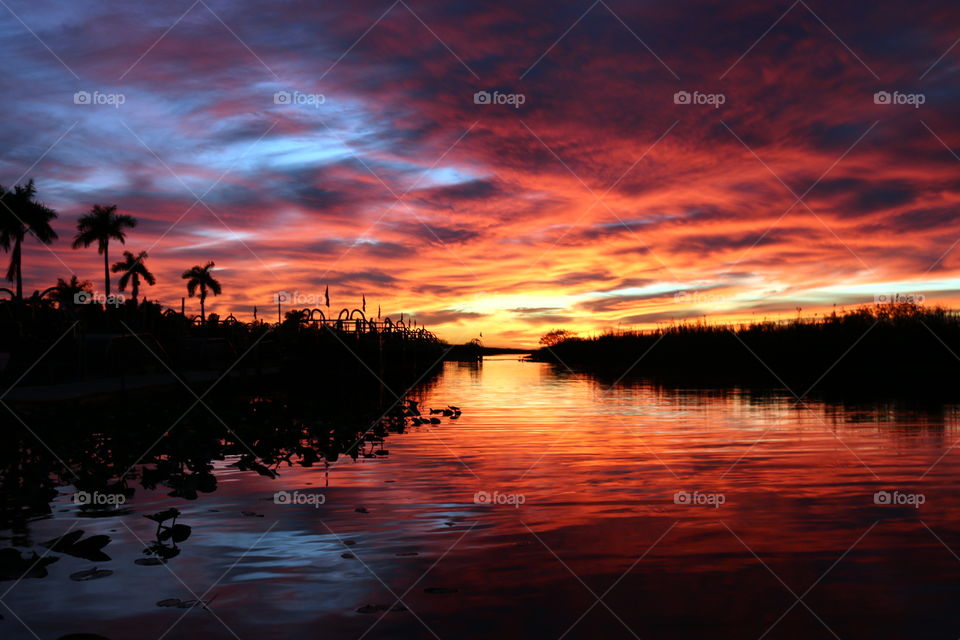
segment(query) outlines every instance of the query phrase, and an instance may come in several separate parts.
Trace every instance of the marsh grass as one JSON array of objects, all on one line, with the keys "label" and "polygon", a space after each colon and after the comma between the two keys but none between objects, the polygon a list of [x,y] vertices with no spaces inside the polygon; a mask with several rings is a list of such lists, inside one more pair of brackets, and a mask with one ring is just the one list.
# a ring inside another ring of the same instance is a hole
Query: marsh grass
[{"label": "marsh grass", "polygon": [[960,317],[954,310],[909,304],[884,304],[784,322],[765,321],[746,324],[712,324],[705,321],[679,323],[649,331],[616,331],[589,338],[568,337],[538,351],[534,358],[570,366],[583,366],[621,373],[628,370],[631,375],[656,376],[693,384],[758,384],[788,388],[800,397],[812,389],[898,391],[948,393],[956,389],[960,376]]}]

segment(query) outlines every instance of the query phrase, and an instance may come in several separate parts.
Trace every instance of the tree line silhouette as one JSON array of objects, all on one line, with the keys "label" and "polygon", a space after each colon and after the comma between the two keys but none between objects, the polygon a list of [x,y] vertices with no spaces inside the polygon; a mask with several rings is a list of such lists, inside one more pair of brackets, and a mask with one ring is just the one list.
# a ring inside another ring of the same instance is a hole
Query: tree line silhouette
[{"label": "tree line silhouette", "polygon": [[[104,293],[108,298],[111,293],[111,272],[119,275],[117,286],[121,293],[130,287],[133,305],[138,304],[141,282],[153,287],[157,279],[145,264],[148,254],[145,250],[135,255],[129,251],[123,251],[123,260],[110,264],[109,251],[111,239],[126,245],[127,230],[134,229],[138,222],[132,215],[118,213],[117,205],[94,204],[89,212],[78,220],[72,248],[77,249],[96,245],[97,251],[104,258]],[[34,180],[30,179],[25,184],[15,185],[12,189],[0,188],[0,247],[11,256],[5,279],[15,283],[15,290],[4,289],[16,300],[23,300],[23,269],[22,246],[28,236],[45,245],[51,245],[59,237],[52,224],[59,214],[37,199],[37,190]],[[211,261],[202,266],[196,265],[184,271],[182,277],[186,282],[188,296],[192,298],[199,294],[202,321],[206,321],[205,304],[208,295],[220,295],[222,291],[221,283],[213,276],[215,262]],[[59,306],[75,304],[83,295],[92,293],[92,283],[73,275],[68,281],[59,277],[56,285],[44,291],[40,296],[49,293]]]},{"label": "tree line silhouette", "polygon": [[580,367],[620,382],[627,376],[648,377],[661,382],[713,386],[754,386],[787,388],[802,398],[811,391],[871,394],[957,396],[960,366],[960,316],[956,311],[910,303],[891,302],[784,322],[763,321],[746,324],[714,324],[703,321],[679,323],[647,331],[611,331],[594,337],[581,337],[560,328],[546,333],[533,359],[552,362],[565,367]]}]

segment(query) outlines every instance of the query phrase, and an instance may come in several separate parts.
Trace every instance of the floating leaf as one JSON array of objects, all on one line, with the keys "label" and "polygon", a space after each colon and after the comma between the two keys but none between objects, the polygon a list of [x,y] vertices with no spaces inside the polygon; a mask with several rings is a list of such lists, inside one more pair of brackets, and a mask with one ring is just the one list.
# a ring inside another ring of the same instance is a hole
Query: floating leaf
[{"label": "floating leaf", "polygon": [[49,549],[92,561],[110,561],[111,557],[101,551],[112,539],[106,535],[94,535],[82,540],[83,530],[75,530],[41,544]]},{"label": "floating leaf", "polygon": [[63,551],[74,544],[82,538],[83,534],[83,530],[75,530],[64,534],[59,537],[43,543],[41,545],[53,551]]},{"label": "floating leaf", "polygon": [[87,570],[74,573],[70,575],[70,579],[76,581],[87,581],[106,577],[113,575],[114,571],[103,569],[97,569],[95,566],[94,568]]},{"label": "floating leaf", "polygon": [[459,590],[455,588],[439,587],[433,587],[431,588],[425,588],[424,591],[425,593],[436,594],[446,594],[455,593]]},{"label": "floating leaf", "polygon": [[355,512],[360,513],[366,514],[369,513],[368,509],[362,506],[360,507],[355,508]]},{"label": "floating leaf", "polygon": [[159,540],[164,541],[172,538],[174,542],[182,542],[189,538],[192,531],[191,527],[186,525],[178,524],[171,527],[165,527],[159,532],[157,536]]},{"label": "floating leaf", "polygon": [[65,553],[77,557],[93,561],[109,561],[111,558],[101,551],[112,539],[106,535],[95,535],[75,543],[72,547],[64,550]]},{"label": "floating leaf", "polygon": [[164,560],[160,558],[154,557],[148,558],[139,558],[134,561],[135,564],[142,566],[156,566],[164,564]]},{"label": "floating leaf", "polygon": [[177,598],[169,598],[156,602],[156,606],[163,607],[177,607],[181,603],[181,599]]},{"label": "floating leaf", "polygon": [[182,600],[178,598],[168,598],[157,602],[156,605],[160,607],[166,607],[186,609],[195,607],[206,608],[210,601],[205,601],[197,599],[186,600]]},{"label": "floating leaf", "polygon": [[158,523],[161,523],[171,519],[174,519],[181,515],[181,512],[175,508],[171,508],[164,511],[153,514],[144,515],[144,517]]},{"label": "floating leaf", "polygon": [[172,538],[175,543],[183,542],[189,538],[192,532],[191,526],[178,524],[173,526],[170,530],[172,533]]},{"label": "floating leaf", "polygon": [[18,550],[11,548],[0,549],[0,580],[19,580],[25,578],[42,578],[47,576],[46,566],[57,561],[58,557],[41,557],[34,553],[29,558],[24,558]]},{"label": "floating leaf", "polygon": [[407,557],[418,556],[419,554],[418,552],[412,551],[407,551],[403,552],[399,552],[395,554],[396,556],[401,557]]}]

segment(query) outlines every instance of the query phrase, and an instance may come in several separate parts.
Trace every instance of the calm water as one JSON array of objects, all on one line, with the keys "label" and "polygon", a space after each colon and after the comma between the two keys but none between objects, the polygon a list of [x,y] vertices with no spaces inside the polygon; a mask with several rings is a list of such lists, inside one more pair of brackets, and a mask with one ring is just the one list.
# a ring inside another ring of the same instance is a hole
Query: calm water
[{"label": "calm water", "polygon": [[[97,633],[109,638],[278,637],[369,638],[605,637],[622,638],[956,638],[960,633],[960,524],[956,409],[904,412],[885,406],[842,410],[815,404],[798,408],[784,395],[757,397],[738,392],[672,391],[638,383],[608,389],[590,377],[558,372],[550,365],[503,359],[472,366],[448,363],[440,381],[422,396],[421,407],[459,405],[463,416],[387,438],[389,456],[341,460],[329,468],[284,468],[275,480],[218,464],[218,490],[190,502],[139,489],[126,515],[81,520],[66,487],[51,517],[30,524],[31,541],[49,540],[71,527],[111,535],[110,562],[91,562],[63,555],[44,578],[0,583],[2,638],[57,638],[68,633]],[[135,564],[156,526],[141,516],[173,506],[184,512],[179,521],[194,527],[179,555],[160,567]],[[209,610],[157,607],[157,600],[214,598]],[[68,575],[95,566],[115,571],[104,579],[76,583]],[[274,491],[296,492],[325,504],[274,504]],[[887,491],[901,505],[875,504],[877,491]],[[500,504],[475,504],[488,495]]]}]

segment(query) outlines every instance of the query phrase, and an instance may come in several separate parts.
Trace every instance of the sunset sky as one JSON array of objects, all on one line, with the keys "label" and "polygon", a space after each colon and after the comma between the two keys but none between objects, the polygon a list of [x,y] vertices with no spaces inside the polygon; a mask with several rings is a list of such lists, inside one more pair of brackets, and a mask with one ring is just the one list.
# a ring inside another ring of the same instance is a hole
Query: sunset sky
[{"label": "sunset sky", "polygon": [[[447,340],[461,342],[483,333],[487,345],[530,346],[545,331],[561,327],[584,333],[706,316],[712,319],[775,318],[874,301],[877,295],[923,295],[927,304],[960,302],[960,69],[960,11],[954,2],[623,2],[348,2],[186,0],[89,3],[5,0],[0,8],[0,53],[5,67],[0,185],[36,178],[41,200],[58,211],[59,241],[47,249],[30,239],[24,258],[25,291],[43,289],[73,272],[102,289],[102,261],[94,249],[70,250],[77,219],[95,203],[115,205],[141,222],[111,254],[146,250],[158,283],[144,293],[179,308],[183,269],[214,259],[224,291],[207,309],[249,320],[254,305],[274,319],[276,291],[318,301],[329,285],[333,310],[367,301],[368,311],[411,315]],[[476,104],[477,91],[497,92],[502,104]]]}]

